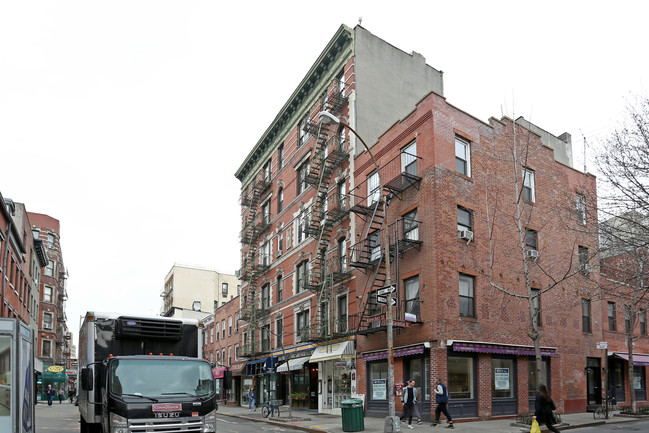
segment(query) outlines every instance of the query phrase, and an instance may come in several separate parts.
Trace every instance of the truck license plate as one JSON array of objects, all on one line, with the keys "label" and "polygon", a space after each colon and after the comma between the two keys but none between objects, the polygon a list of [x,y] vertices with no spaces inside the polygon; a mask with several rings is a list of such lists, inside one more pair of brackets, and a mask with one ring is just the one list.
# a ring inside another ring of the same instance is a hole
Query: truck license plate
[{"label": "truck license plate", "polygon": [[175,418],[180,417],[180,412],[164,412],[162,413],[154,413],[154,417],[157,418]]}]

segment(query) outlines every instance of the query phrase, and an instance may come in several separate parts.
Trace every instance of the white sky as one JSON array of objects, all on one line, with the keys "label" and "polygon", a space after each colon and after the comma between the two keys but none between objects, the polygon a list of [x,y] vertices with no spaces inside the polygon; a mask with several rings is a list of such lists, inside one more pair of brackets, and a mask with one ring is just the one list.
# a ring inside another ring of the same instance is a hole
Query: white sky
[{"label": "white sky", "polygon": [[89,310],[158,314],[164,278],[174,263],[192,264],[231,274],[239,267],[239,183],[233,175],[340,25],[355,26],[362,15],[364,28],[402,50],[420,52],[431,66],[443,70],[445,95],[450,103],[485,121],[491,116],[522,115],[553,134],[572,133],[576,167],[583,169],[583,132],[592,146],[616,125],[629,95],[647,92],[649,61],[646,51],[649,3],[642,1],[491,1],[351,1],[334,3],[299,1],[128,1],[5,1],[0,3],[0,193],[25,205],[29,211],[47,214],[60,220],[64,262],[69,271],[67,314],[69,327],[76,335],[80,316]]}]

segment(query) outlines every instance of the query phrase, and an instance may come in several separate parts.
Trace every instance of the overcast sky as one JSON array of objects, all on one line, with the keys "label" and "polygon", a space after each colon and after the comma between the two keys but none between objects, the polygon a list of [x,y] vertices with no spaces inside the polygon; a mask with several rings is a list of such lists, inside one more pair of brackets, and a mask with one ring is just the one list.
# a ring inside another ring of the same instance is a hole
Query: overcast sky
[{"label": "overcast sky", "polygon": [[548,1],[540,2],[504,1],[357,1],[337,2],[281,1],[129,1],[5,1],[0,3],[0,193],[27,206],[28,211],[47,214],[60,221],[63,258],[69,272],[67,314],[69,327],[76,335],[80,316],[89,310],[158,314],[163,280],[174,263],[190,264],[232,274],[239,266],[239,185],[234,173],[342,23],[354,27],[361,16],[364,28],[404,51],[422,53],[428,64],[444,72],[444,91],[448,102],[485,121],[491,116],[523,116],[555,135],[572,133],[576,167],[583,169],[583,134],[592,146],[615,126],[630,95],[648,93],[649,58],[646,54],[648,2]]}]

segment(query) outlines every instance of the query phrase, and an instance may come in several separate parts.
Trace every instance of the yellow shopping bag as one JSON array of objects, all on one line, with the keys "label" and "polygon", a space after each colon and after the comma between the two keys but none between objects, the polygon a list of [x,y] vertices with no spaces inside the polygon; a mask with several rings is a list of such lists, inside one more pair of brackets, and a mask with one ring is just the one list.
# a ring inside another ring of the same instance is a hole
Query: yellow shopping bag
[{"label": "yellow shopping bag", "polygon": [[532,424],[531,426],[530,433],[541,433],[541,430],[539,425],[536,419],[534,419],[533,421],[532,419]]}]

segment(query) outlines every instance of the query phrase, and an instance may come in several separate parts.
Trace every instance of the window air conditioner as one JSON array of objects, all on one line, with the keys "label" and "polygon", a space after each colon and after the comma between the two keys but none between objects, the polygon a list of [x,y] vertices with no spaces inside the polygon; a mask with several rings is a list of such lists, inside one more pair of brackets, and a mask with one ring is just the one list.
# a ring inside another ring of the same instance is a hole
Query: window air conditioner
[{"label": "window air conditioner", "polygon": [[281,249],[280,249],[276,251],[276,256],[277,258],[281,257],[283,253]]},{"label": "window air conditioner", "polygon": [[469,230],[460,230],[459,233],[460,240],[461,239],[470,241],[473,240],[473,232]]},{"label": "window air conditioner", "polygon": [[53,329],[52,325],[50,324],[46,324],[46,322],[43,326],[44,329]]},{"label": "window air conditioner", "polygon": [[533,259],[538,259],[539,255],[539,254],[538,250],[532,249],[528,250],[527,251],[527,257]]}]

